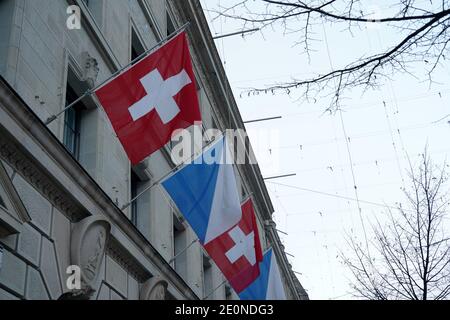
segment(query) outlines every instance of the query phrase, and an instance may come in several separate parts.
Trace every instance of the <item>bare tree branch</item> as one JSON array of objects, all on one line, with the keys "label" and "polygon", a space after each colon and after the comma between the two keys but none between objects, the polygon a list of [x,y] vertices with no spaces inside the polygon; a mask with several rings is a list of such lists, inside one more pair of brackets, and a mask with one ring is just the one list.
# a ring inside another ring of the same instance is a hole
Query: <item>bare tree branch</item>
[{"label": "bare tree branch", "polygon": [[425,66],[425,73],[428,79],[432,84],[432,76],[438,65],[445,59],[449,49],[448,45],[450,41],[450,0],[442,0],[439,5],[430,3],[427,7],[415,0],[397,0],[393,7],[391,15],[383,17],[372,17],[370,12],[364,12],[359,1],[351,0],[347,1],[337,0],[259,0],[251,1],[246,0],[225,9],[213,11],[220,17],[241,21],[243,30],[249,24],[262,30],[268,27],[275,29],[280,26],[284,29],[283,33],[288,33],[298,32],[300,38],[296,44],[302,44],[310,61],[314,50],[311,43],[315,25],[344,23],[348,24],[347,30],[351,33],[352,28],[372,24],[378,24],[384,28],[398,28],[399,40],[391,47],[382,49],[378,52],[367,57],[356,58],[352,63],[308,79],[296,79],[273,84],[269,84],[265,87],[253,87],[245,88],[243,92],[247,94],[272,93],[279,91],[290,94],[292,90],[297,90],[304,99],[330,96],[330,110],[336,110],[339,106],[339,102],[347,91],[359,87],[365,91],[379,86],[384,78],[388,78],[399,71],[417,77],[410,71],[413,65],[419,63]]},{"label": "bare tree branch", "polygon": [[378,221],[376,225],[372,226],[374,237],[372,244],[376,250],[376,254],[369,254],[365,248],[354,239],[347,240],[352,253],[352,257],[343,257],[344,262],[350,269],[354,277],[353,289],[361,296],[370,299],[402,299],[423,300],[434,299],[439,300],[448,298],[450,294],[450,236],[446,231],[443,223],[449,208],[448,189],[448,177],[445,171],[446,164],[441,169],[434,166],[425,151],[418,169],[414,172],[411,165],[409,176],[411,180],[411,190],[405,190],[406,197],[409,201],[410,209],[406,209],[399,205],[397,214],[389,211],[387,222],[383,224]]}]

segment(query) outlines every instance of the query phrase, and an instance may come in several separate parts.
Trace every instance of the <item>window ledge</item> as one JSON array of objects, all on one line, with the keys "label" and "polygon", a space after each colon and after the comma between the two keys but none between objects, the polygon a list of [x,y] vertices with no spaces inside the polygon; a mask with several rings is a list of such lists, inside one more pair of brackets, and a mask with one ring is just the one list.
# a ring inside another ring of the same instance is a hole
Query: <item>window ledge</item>
[{"label": "window ledge", "polygon": [[20,222],[11,215],[10,215],[6,209],[0,206],[0,238],[8,236],[13,234],[20,233],[22,229],[22,223]]}]

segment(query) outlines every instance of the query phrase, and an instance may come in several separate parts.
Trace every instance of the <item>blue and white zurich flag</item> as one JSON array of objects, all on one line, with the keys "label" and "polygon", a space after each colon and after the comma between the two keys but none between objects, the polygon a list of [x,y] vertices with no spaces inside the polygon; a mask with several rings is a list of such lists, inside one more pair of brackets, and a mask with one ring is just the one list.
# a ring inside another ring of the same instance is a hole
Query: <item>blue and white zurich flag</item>
[{"label": "blue and white zurich flag", "polygon": [[192,162],[184,166],[163,181],[162,185],[197,235],[201,243],[205,244],[222,234],[241,220],[242,212],[231,158],[225,137],[221,137],[209,147],[205,149],[201,155]]},{"label": "blue and white zurich flag", "polygon": [[239,294],[240,300],[285,300],[286,297],[280,273],[275,254],[273,254],[273,249],[269,249],[264,255],[263,260],[260,264],[260,276]]}]

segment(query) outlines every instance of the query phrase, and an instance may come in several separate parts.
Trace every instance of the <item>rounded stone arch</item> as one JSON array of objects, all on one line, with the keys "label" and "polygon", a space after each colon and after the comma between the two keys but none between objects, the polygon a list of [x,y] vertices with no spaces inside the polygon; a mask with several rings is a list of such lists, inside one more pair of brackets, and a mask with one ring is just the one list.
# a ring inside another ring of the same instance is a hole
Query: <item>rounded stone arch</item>
[{"label": "rounded stone arch", "polygon": [[154,276],[146,281],[142,286],[140,293],[140,300],[167,300],[168,295],[167,294],[167,289],[168,285],[167,281],[163,279],[159,276]]}]

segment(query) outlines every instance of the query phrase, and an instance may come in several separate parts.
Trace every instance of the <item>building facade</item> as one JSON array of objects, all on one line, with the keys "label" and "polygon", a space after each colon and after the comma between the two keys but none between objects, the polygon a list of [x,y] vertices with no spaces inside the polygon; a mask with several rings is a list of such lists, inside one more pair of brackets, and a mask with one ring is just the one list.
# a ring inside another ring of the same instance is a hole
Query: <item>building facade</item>
[{"label": "building facade", "polygon": [[[238,299],[217,267],[198,243],[195,235],[160,187],[154,186],[127,207],[130,200],[171,171],[175,166],[170,157],[170,143],[137,166],[131,166],[102,109],[94,98],[88,95],[65,112],[63,108],[112,75],[186,23],[190,23],[187,29],[204,128],[233,129],[244,127],[199,1],[188,0],[4,0],[0,4],[0,300],[5,299]],[[263,248],[273,247],[276,255],[288,299],[307,299],[307,295],[292,271],[271,218],[273,208],[258,166],[249,164],[236,165],[236,176],[242,199],[252,194]],[[82,283],[76,285],[78,274]]]}]

